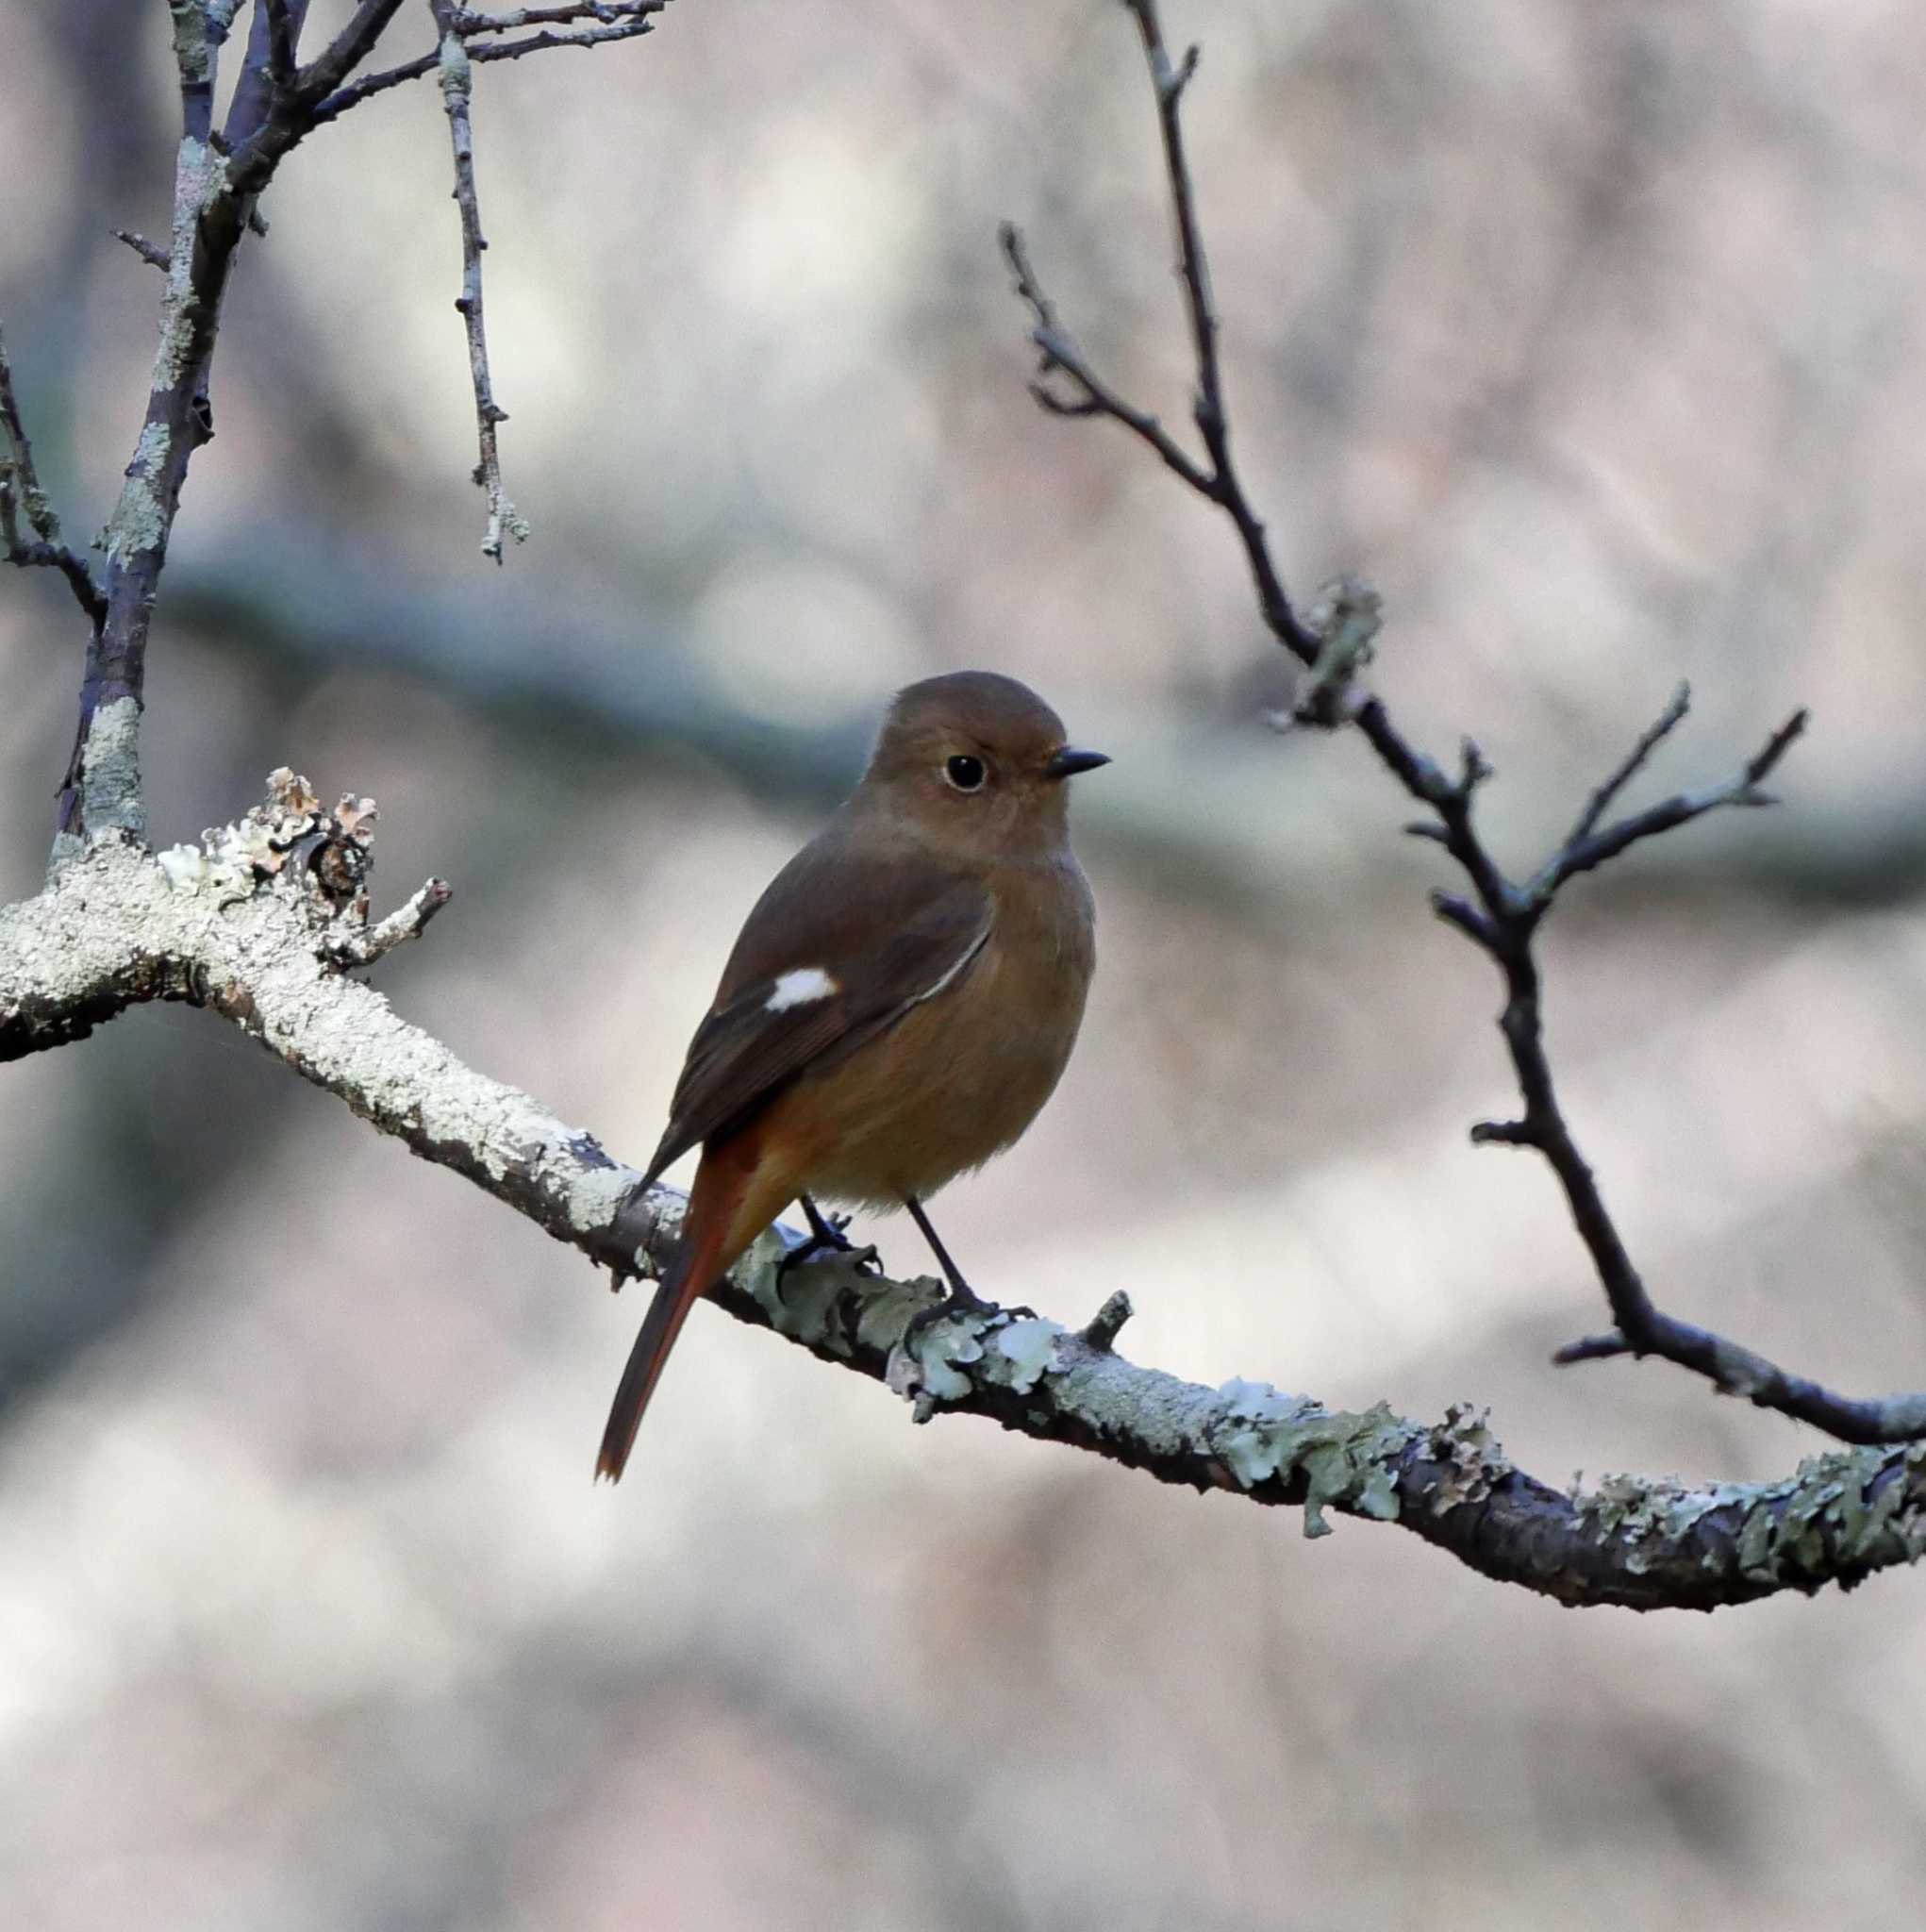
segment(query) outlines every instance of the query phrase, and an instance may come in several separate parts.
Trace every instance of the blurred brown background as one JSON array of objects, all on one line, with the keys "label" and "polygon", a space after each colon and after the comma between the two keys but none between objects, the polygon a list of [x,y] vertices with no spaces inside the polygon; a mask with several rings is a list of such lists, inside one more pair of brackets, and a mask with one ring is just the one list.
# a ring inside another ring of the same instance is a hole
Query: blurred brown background
[{"label": "blurred brown background", "polygon": [[[1285,685],[1223,529],[1114,429],[1041,419],[992,230],[1013,215],[1086,345],[1133,393],[1183,421],[1185,363],[1146,89],[1128,20],[1111,5],[685,0],[644,42],[479,71],[475,117],[506,476],[537,536],[499,575],[482,563],[445,125],[431,87],[387,96],[297,153],[242,257],[153,645],[146,755],[157,842],[234,816],[277,763],[381,801],[381,903],[443,872],[457,905],[379,979],[406,1013],[636,1159],[653,1144],[683,1044],[747,904],[850,776],[880,702],[905,678],[966,663],[1025,676],[1118,764],[1078,791],[1104,956],[1079,1059],[1023,1148],[944,1200],[943,1229],[983,1285],[1073,1321],[1128,1284],[1127,1353],[1213,1383],[1236,1374],[1421,1416],[1470,1397],[1536,1474],[1779,1474],[1819,1442],[1658,1365],[1552,1373],[1546,1355],[1603,1312],[1539,1166],[1466,1145],[1465,1124],[1507,1104],[1488,969],[1423,910],[1434,860],[1360,744],[1267,732]],[[919,1431],[883,1391],[700,1312],[619,1492],[589,1482],[596,1433],[640,1308],[504,1210],[400,1150],[199,1014],[149,1009],[0,1078],[0,1901],[33,1927],[1273,1928],[1911,1926],[1926,1869],[1926,1578],[1696,1619],[1568,1612],[1480,1581],[1403,1534],[1352,1523],[1308,1546],[1297,1524],[954,1421]],[[1700,700],[1658,782],[1722,775],[1798,701],[1817,711],[1776,812],[1694,829],[1575,891],[1546,936],[1553,1041],[1574,1119],[1662,1300],[1851,1391],[1926,1381],[1926,550],[1918,534],[1926,464],[1926,37],[1909,5],[1230,1],[1171,20],[1207,43],[1189,113],[1243,460],[1297,589],[1356,567],[1388,598],[1380,682],[1407,729],[1443,754],[1470,727],[1501,770],[1486,808],[1505,852],[1528,863],[1683,675]],[[46,475],[78,537],[105,520],[147,384],[157,280],[106,229],[165,231],[174,112],[160,8],[97,0],[0,9],[0,305]],[[46,573],[0,584],[0,893],[34,889],[71,728],[80,637]]]}]

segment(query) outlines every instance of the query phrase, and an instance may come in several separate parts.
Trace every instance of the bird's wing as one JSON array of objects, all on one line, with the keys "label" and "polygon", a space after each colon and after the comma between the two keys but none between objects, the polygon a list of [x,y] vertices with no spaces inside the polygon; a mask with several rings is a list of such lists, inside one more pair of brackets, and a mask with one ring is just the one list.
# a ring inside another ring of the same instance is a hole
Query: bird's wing
[{"label": "bird's wing", "polygon": [[991,931],[992,901],[983,883],[922,858],[865,858],[851,850],[836,829],[797,855],[766,891],[743,928],[715,1002],[690,1044],[665,1133],[648,1172],[651,1180],[688,1149],[727,1132],[810,1066],[841,1057],[880,1033],[909,1008],[952,985],[975,959]]}]

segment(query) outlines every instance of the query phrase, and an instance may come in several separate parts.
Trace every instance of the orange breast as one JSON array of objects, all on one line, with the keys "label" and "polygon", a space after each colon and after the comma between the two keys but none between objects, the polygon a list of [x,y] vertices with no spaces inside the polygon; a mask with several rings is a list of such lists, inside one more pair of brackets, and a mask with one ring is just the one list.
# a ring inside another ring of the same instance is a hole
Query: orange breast
[{"label": "orange breast", "polygon": [[766,1110],[764,1127],[805,1191],[841,1202],[894,1206],[905,1192],[924,1196],[1013,1143],[1029,1125],[1062,1076],[1080,1024],[1094,957],[1088,889],[1073,864],[1018,873],[1008,891],[999,891],[992,934],[970,968],[939,994],[909,1008],[891,1027],[844,1060],[798,1083]]}]

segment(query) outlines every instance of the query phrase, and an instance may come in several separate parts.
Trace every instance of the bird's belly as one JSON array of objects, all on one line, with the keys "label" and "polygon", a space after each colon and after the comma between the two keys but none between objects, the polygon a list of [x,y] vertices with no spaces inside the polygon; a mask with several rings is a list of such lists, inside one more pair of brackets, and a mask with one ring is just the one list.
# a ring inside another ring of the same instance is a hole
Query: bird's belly
[{"label": "bird's belly", "polygon": [[814,1088],[812,1113],[823,1130],[805,1154],[806,1191],[847,1205],[895,1206],[905,1194],[926,1195],[1007,1147],[1027,1129],[1061,1077],[1081,1019],[1088,974],[1074,969],[1014,983],[998,957],[988,957],[949,995],[930,1000],[818,1080],[799,1084],[798,1097]]}]

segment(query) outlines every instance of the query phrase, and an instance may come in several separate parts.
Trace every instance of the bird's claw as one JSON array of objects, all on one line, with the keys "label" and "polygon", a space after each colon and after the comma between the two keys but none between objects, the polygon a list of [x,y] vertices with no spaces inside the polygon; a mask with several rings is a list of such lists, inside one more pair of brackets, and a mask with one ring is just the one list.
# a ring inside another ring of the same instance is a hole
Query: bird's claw
[{"label": "bird's claw", "polygon": [[906,1324],[900,1346],[907,1353],[919,1336],[947,1319],[954,1317],[985,1316],[998,1311],[997,1305],[985,1300],[964,1286],[958,1285],[940,1300],[919,1310]]},{"label": "bird's claw", "polygon": [[811,1231],[804,1241],[785,1252],[776,1265],[779,1281],[791,1269],[831,1253],[845,1257],[856,1273],[881,1273],[878,1254],[874,1244],[858,1245],[849,1241],[846,1234],[851,1216],[833,1214],[825,1217],[806,1195],[799,1197]]}]

